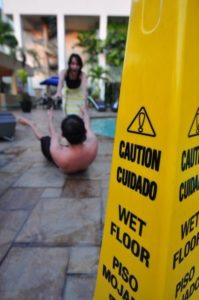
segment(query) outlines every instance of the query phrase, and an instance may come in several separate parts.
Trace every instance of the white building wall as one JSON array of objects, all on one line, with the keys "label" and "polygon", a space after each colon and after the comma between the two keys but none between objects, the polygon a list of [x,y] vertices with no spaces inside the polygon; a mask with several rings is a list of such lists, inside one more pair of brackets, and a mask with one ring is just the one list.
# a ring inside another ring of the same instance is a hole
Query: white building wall
[{"label": "white building wall", "polygon": [[[57,31],[58,53],[58,69],[60,70],[64,68],[66,64],[67,59],[65,56],[65,48],[67,48],[65,41],[65,30],[64,17],[71,16],[95,16],[99,17],[100,22],[99,27],[99,34],[101,39],[104,39],[106,37],[107,29],[107,25],[108,17],[111,16],[127,17],[130,15],[131,5],[131,0],[69,0],[58,0],[54,1],[46,0],[36,0],[32,1],[28,0],[3,0],[3,13],[6,15],[13,15],[14,25],[17,38],[21,47],[23,44],[22,38],[21,17],[24,15],[37,15],[41,16],[46,15],[53,15],[57,17],[57,25],[58,33]],[[105,60],[104,55],[100,55],[100,59],[99,63],[103,68],[106,64]],[[101,97],[104,98],[104,87],[101,82]],[[34,84],[35,86],[40,85],[38,84]]]},{"label": "white building wall", "polygon": [[49,15],[49,14],[53,15],[57,14],[74,15],[99,15],[104,14],[112,16],[129,16],[130,12],[131,0],[72,0],[74,1],[68,0],[58,0],[54,1],[44,0],[36,0],[32,1],[28,0],[4,0],[3,5],[3,9],[5,14],[12,14],[16,13],[23,14],[42,15],[46,14]]}]

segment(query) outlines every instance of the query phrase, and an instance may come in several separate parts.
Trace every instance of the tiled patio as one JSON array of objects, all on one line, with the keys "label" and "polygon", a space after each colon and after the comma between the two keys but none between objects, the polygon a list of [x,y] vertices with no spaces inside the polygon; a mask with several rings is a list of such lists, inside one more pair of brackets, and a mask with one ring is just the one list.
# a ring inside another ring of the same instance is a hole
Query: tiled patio
[{"label": "tiled patio", "polygon": [[[104,213],[106,204],[113,144],[113,139],[98,136],[99,144],[99,149],[97,158],[87,171],[74,175],[66,175],[45,161],[40,151],[40,145],[35,139],[31,130],[21,125],[17,125],[14,142],[0,141],[0,270],[0,300],[92,300],[93,296],[103,227]],[[47,134],[47,120],[46,111],[36,109],[30,114],[25,115],[35,121],[42,130]],[[55,111],[55,120],[57,127],[62,117],[61,111]],[[108,114],[99,113],[101,117]],[[23,115],[20,111],[16,113]],[[92,111],[92,115],[97,114]]]}]

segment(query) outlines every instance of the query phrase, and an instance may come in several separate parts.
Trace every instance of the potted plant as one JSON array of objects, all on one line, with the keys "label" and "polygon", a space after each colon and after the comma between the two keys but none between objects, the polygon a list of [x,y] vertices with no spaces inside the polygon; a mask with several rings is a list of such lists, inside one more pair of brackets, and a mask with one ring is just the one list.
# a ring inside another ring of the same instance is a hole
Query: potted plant
[{"label": "potted plant", "polygon": [[20,95],[21,100],[20,102],[21,108],[23,112],[31,112],[32,106],[32,100],[30,95],[25,91],[25,87],[27,83],[28,78],[28,74],[26,70],[22,68],[17,70],[17,76],[21,82],[22,88]]},{"label": "potted plant", "polygon": [[30,95],[26,92],[22,92],[21,97],[21,103],[20,101],[21,108],[23,112],[31,112],[32,106],[32,100]]},{"label": "potted plant", "polygon": [[100,95],[100,88],[99,84],[100,80],[104,81],[105,82],[110,82],[111,80],[109,75],[111,74],[106,70],[100,66],[96,65],[94,65],[89,71],[88,76],[91,80],[91,96],[96,99],[96,98],[99,99]]}]

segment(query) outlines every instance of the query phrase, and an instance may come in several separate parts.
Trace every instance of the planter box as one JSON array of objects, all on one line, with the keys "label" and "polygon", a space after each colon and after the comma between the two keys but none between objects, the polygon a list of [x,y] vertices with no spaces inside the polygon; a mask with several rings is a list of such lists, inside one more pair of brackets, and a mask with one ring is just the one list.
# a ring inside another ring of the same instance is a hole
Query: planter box
[{"label": "planter box", "polygon": [[13,140],[15,133],[16,120],[15,116],[12,113],[4,111],[2,112],[0,112],[0,138],[2,139],[9,140]]}]

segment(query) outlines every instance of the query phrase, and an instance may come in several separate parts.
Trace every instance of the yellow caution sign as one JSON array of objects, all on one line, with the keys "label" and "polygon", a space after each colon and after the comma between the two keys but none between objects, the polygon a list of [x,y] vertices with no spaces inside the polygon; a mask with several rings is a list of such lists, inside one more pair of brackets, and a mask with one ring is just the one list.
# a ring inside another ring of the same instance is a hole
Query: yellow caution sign
[{"label": "yellow caution sign", "polygon": [[199,296],[199,0],[134,0],[130,19],[120,98],[110,183],[103,238],[95,292],[94,300],[198,300]]}]

